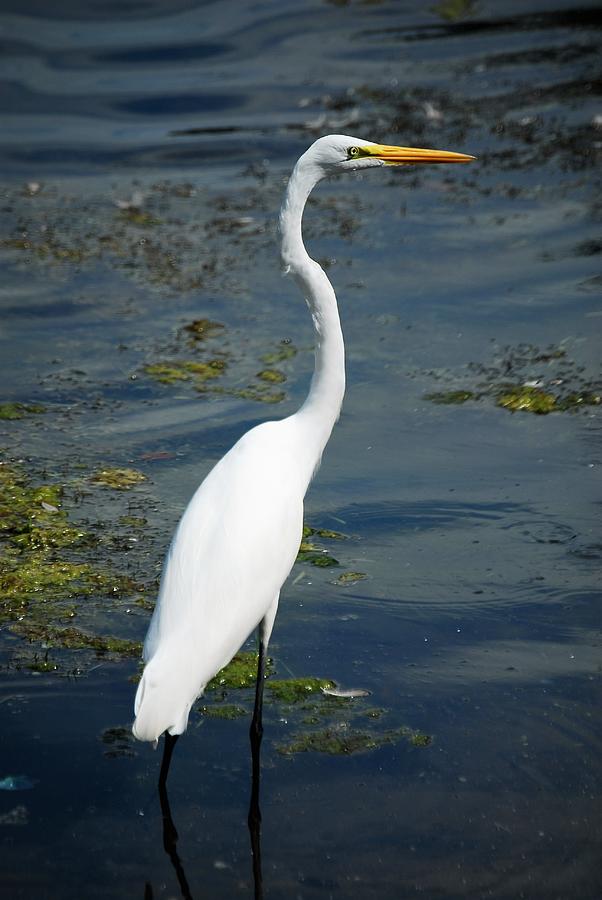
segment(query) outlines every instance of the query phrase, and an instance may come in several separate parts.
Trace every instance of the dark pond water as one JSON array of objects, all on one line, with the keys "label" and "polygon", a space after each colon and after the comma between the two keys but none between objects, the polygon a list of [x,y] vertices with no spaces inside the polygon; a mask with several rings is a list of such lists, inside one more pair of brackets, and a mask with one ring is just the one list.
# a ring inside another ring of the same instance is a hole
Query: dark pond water
[{"label": "dark pond water", "polygon": [[[285,588],[273,640],[273,679],[313,676],[371,693],[351,700],[312,696],[303,706],[267,696],[260,799],[264,898],[548,898],[588,900],[601,896],[599,485],[602,457],[599,410],[600,252],[596,157],[602,140],[599,13],[593,3],[493,2],[188,2],[3,2],[0,21],[2,203],[0,265],[2,396],[2,446],[0,884],[3,896],[40,900],[261,896],[246,820],[252,783],[248,730],[251,689],[215,691],[198,705],[174,758],[169,799],[180,840],[164,845],[156,785],[160,755],[129,737],[139,641],[145,633],[165,547],[184,504],[213,462],[253,423],[292,412],[304,397],[312,367],[312,334],[305,307],[278,269],[275,222],[283,186],[296,157],[320,134],[341,131],[384,142],[446,148],[475,154],[479,161],[460,170],[374,172],[320,185],[306,217],[309,250],[325,265],[338,293],[348,352],[349,386],[343,413],[306,503],[313,548],[296,564]],[[118,491],[101,480],[110,468],[130,469],[147,479]],[[502,405],[547,403],[547,415]]]}]

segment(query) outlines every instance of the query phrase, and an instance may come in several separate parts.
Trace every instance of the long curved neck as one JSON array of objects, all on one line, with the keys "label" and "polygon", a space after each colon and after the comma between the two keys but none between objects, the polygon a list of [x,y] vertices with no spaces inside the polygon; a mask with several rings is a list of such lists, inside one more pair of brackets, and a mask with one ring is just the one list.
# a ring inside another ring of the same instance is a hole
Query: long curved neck
[{"label": "long curved neck", "polygon": [[316,338],[314,374],[306,401],[294,416],[306,430],[308,438],[312,441],[318,462],[340,412],[345,389],[345,369],[344,346],[335,293],[329,280],[320,266],[307,254],[302,237],[302,218],[307,199],[312,189],[322,176],[321,170],[300,158],[290,178],[280,214],[281,258],[285,271],[292,274],[303,293],[312,316]]}]

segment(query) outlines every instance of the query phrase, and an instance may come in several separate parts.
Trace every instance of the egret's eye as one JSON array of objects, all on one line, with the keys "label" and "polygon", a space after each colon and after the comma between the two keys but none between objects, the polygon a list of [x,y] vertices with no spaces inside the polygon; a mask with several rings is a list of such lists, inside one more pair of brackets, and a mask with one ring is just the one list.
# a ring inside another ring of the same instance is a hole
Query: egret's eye
[{"label": "egret's eye", "polygon": [[356,146],[351,146],[353,147],[348,148],[347,155],[348,153],[348,158],[352,159],[360,156],[360,148]]}]

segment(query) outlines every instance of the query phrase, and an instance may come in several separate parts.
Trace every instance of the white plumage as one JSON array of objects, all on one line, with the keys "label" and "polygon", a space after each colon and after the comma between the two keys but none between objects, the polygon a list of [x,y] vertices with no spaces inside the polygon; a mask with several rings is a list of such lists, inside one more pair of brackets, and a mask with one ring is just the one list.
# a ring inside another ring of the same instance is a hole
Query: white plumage
[{"label": "white plumage", "polygon": [[[385,165],[469,161],[472,157],[447,152],[383,146],[344,135],[330,135],[315,142],[297,163],[289,181],[280,216],[282,266],[295,277],[310,309],[316,336],[316,366],[309,393],[301,409],[286,419],[261,424],[244,435],[209,473],[192,498],[178,526],[165,562],[159,595],[144,646],[145,669],[136,694],[133,733],[139,740],[156,741],[163,732],[178,736],[186,729],[190,708],[210,680],[231,658],[258,625],[263,660],[273,626],[280,590],[296,558],[302,534],[304,496],[339,414],[345,388],[344,347],[335,294],[322,268],[308,256],[303,244],[301,229],[303,210],[310,191],[322,177],[341,171]],[[264,672],[260,669],[256,691],[261,696]]]}]

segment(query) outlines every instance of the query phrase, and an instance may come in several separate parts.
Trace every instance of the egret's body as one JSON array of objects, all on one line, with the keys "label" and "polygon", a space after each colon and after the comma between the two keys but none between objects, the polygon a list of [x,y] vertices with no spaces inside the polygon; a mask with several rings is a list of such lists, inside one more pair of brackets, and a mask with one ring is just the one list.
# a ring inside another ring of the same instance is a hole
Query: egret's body
[{"label": "egret's body", "polygon": [[[340,411],[345,387],[344,347],[334,290],[320,266],[310,258],[303,245],[301,227],[303,210],[310,191],[321,178],[339,171],[389,164],[469,161],[473,157],[445,152],[386,147],[343,135],[333,135],[317,140],[299,160],[291,176],[280,215],[283,266],[298,282],[311,312],[316,335],[316,366],[307,400],[296,413],[282,420],[264,423],[248,431],[214,467],[197,490],[178,525],[165,565],[158,599],[144,646],[145,669],[136,695],[134,733],[141,740],[156,741],[163,732],[176,737],[186,729],[190,707],[212,677],[225,666],[256,627],[260,626],[260,660],[264,660],[278,605],[280,590],[295,561],[302,534],[304,497]],[[263,669],[260,664],[257,687],[256,714],[260,716]]]}]

